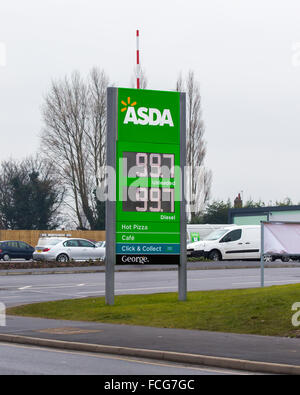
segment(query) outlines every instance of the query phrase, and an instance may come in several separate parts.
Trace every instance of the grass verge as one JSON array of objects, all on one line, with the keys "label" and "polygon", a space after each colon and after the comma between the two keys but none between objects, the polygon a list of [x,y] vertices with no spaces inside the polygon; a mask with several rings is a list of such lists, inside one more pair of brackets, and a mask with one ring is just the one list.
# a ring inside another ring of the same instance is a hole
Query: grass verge
[{"label": "grass verge", "polygon": [[7,313],[13,315],[70,320],[160,327],[215,331],[250,334],[282,336],[300,336],[300,327],[294,327],[291,322],[292,316],[295,312],[291,310],[293,304],[300,301],[300,284],[259,288],[230,290],[189,292],[187,302],[179,302],[177,293],[168,293],[148,295],[133,295],[115,296],[115,306],[107,306],[103,297],[40,303],[9,308]]}]

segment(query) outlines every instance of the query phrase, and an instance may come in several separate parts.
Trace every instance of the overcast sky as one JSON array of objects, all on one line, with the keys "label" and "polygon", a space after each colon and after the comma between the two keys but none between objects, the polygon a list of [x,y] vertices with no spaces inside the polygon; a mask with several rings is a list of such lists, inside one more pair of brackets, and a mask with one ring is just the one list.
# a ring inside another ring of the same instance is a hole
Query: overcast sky
[{"label": "overcast sky", "polygon": [[39,134],[42,127],[41,106],[52,79],[62,78],[77,69],[85,76],[94,65],[103,68],[116,86],[129,87],[135,63],[136,29],[140,29],[140,41],[141,63],[146,72],[149,89],[173,90],[179,73],[186,74],[190,69],[194,71],[201,88],[203,116],[206,128],[207,153],[206,164],[213,172],[212,199],[232,199],[243,190],[244,199],[262,200],[269,204],[289,196],[295,204],[300,203],[300,184],[299,180],[300,158],[300,0],[137,0],[0,0],[0,51],[6,48],[6,65],[0,62],[0,159],[19,158],[37,152],[40,144]]}]

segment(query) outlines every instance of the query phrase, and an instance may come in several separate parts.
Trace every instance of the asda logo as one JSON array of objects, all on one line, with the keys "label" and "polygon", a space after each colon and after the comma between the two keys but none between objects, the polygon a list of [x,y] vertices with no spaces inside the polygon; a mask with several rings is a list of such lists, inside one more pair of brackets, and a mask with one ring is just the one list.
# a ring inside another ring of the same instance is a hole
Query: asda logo
[{"label": "asda logo", "polygon": [[137,102],[132,102],[129,96],[126,102],[122,100],[121,103],[124,107],[121,110],[121,112],[126,112],[123,123],[128,124],[132,123],[135,125],[143,125],[160,126],[169,125],[170,127],[174,127],[173,119],[172,118],[170,109],[165,109],[161,112],[160,110],[155,108],[137,107]]}]

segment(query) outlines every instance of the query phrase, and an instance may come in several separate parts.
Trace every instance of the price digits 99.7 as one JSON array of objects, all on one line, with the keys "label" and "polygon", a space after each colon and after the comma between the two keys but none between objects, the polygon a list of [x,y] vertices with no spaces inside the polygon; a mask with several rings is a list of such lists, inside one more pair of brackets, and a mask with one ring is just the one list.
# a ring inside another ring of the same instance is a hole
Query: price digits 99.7
[{"label": "price digits 99.7", "polygon": [[174,188],[164,188],[132,187],[125,187],[124,190],[126,198],[123,201],[123,211],[142,212],[156,212],[160,213],[165,212],[173,213],[175,210],[175,192]]}]

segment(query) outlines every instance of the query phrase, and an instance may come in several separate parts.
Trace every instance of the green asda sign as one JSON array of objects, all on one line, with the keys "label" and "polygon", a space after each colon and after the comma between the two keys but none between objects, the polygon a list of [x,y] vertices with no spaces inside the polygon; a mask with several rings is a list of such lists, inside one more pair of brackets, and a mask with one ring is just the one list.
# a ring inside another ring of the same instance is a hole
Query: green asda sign
[{"label": "green asda sign", "polygon": [[135,142],[141,142],[159,144],[159,143],[180,145],[180,94],[177,92],[166,92],[150,91],[130,89],[124,89],[118,88],[118,141]]},{"label": "green asda sign", "polygon": [[186,237],[185,209],[183,191],[183,166],[185,162],[185,95],[178,92],[171,92],[117,88],[108,88],[108,114],[107,159],[108,165],[115,167],[116,177],[116,202],[107,202],[107,259],[117,264],[181,264],[183,255],[185,257]]}]

